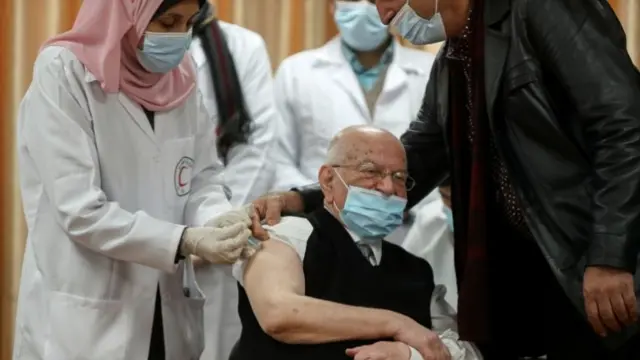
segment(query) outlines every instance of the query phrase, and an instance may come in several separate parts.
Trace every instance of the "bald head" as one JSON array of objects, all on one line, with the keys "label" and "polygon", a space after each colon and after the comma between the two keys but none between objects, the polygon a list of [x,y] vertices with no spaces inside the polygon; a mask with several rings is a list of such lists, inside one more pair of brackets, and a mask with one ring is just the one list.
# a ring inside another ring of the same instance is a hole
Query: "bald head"
[{"label": "bald head", "polygon": [[404,149],[401,142],[390,132],[370,125],[357,125],[348,127],[336,134],[330,143],[326,160],[326,164],[349,164],[358,163],[365,160],[375,152],[384,152],[385,148],[389,156],[395,156],[404,162],[405,158]]},{"label": "bald head", "polygon": [[338,133],[332,140],[329,147],[326,161],[319,171],[319,180],[325,199],[325,204],[335,210],[343,208],[350,185],[377,191],[387,196],[394,195],[406,198],[406,161],[405,152],[401,142],[391,132],[367,125],[348,127]]}]

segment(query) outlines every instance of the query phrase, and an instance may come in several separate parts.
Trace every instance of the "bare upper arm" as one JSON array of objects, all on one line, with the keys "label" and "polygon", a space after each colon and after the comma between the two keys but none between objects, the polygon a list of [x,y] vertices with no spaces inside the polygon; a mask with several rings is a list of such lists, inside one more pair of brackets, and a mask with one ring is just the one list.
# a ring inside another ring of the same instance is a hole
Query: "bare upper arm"
[{"label": "bare upper arm", "polygon": [[244,270],[243,285],[255,314],[258,319],[278,304],[279,300],[288,295],[305,295],[305,285],[302,262],[293,247],[279,240],[272,239],[264,242],[262,249],[249,259]]},{"label": "bare upper arm", "polygon": [[282,218],[278,224],[271,226],[264,226],[272,239],[262,243],[262,248],[249,259],[240,260],[233,265],[233,275],[245,289],[255,315],[261,323],[271,315],[276,316],[278,308],[286,307],[287,300],[305,294],[305,282],[302,264],[306,251],[307,243],[313,232],[313,226],[306,218],[289,216]]}]

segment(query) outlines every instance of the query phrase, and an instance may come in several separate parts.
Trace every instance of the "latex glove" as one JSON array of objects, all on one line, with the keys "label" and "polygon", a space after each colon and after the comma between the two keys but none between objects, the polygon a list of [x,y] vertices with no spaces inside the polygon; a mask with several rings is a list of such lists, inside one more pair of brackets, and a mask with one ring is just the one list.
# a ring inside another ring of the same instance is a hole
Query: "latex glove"
[{"label": "latex glove", "polygon": [[243,249],[248,246],[248,240],[251,232],[246,224],[241,222],[230,226],[215,228],[207,227],[187,228],[184,233],[182,241],[181,252],[183,256],[189,256],[194,255],[208,262],[215,263],[229,264],[234,262],[242,256]]},{"label": "latex glove", "polygon": [[239,223],[243,223],[248,229],[252,224],[252,217],[255,213],[253,205],[249,204],[249,205],[231,210],[208,221],[205,225],[205,227],[210,227],[217,228],[224,227],[232,225]]},{"label": "latex glove", "polygon": [[[251,236],[249,239],[249,246],[245,246],[242,250],[240,257],[242,259],[246,259],[250,258],[257,253],[260,249],[262,245],[257,239],[255,242],[251,242]],[[194,268],[198,269],[203,268],[211,264],[210,263],[195,255],[191,255],[191,258]]]},{"label": "latex glove", "polygon": [[263,234],[259,216],[253,204],[249,204],[239,208],[237,208],[212,219],[207,222],[204,226],[213,227],[223,227],[239,223],[246,223],[253,233],[253,237],[250,237],[249,242],[250,246],[242,257],[245,258],[251,257],[256,252],[251,250],[251,248],[260,249],[261,247],[260,241],[266,241],[269,237],[267,232]]},{"label": "latex glove", "polygon": [[[208,221],[205,226],[216,228],[229,226],[240,223],[248,223],[253,232],[255,228],[260,227],[259,219],[252,204],[232,210]],[[240,258],[246,259],[252,257],[261,247],[260,241],[250,236],[248,244],[241,252]],[[211,263],[195,255],[191,255],[192,262],[195,268],[202,268]]]},{"label": "latex glove", "polygon": [[[207,227],[212,227],[216,228],[229,226],[238,223],[243,223],[247,224],[247,227],[251,229],[253,217],[255,216],[254,206],[250,204],[245,206],[236,208],[227,212],[208,221],[205,225]],[[250,243],[252,242],[250,238]]]}]

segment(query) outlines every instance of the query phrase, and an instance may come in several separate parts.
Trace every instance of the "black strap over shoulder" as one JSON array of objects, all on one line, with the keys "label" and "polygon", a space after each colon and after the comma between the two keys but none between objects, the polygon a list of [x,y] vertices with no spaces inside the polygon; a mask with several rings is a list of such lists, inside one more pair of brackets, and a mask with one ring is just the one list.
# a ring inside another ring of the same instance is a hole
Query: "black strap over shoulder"
[{"label": "black strap over shoulder", "polygon": [[216,130],[217,140],[217,150],[226,166],[229,151],[237,144],[247,143],[251,132],[251,117],[247,110],[241,86],[233,59],[224,34],[217,19],[211,16],[211,7],[206,1],[197,18],[193,29],[194,35],[200,38],[202,45],[211,73],[219,118],[218,126]]}]

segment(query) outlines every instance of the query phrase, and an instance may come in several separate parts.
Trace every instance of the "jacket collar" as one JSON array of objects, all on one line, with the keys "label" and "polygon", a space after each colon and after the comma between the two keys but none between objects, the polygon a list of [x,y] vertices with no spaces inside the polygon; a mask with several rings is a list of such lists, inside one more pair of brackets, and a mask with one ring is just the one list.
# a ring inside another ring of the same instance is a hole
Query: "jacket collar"
[{"label": "jacket collar", "polygon": [[509,12],[511,0],[485,0],[484,8],[485,14],[484,12],[485,23],[488,28],[499,23],[503,20]]}]

